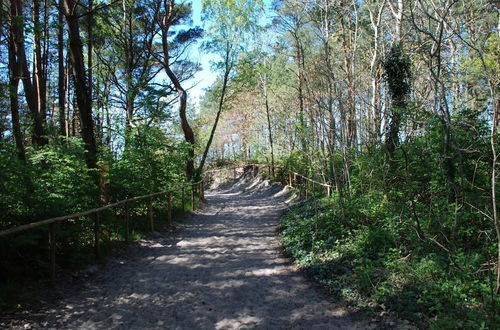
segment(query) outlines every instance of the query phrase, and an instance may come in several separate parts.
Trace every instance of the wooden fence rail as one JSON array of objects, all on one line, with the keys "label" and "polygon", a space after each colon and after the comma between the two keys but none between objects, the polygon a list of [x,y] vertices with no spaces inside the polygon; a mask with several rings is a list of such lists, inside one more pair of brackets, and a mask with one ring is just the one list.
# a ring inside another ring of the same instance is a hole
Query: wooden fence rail
[{"label": "wooden fence rail", "polygon": [[242,167],[248,166],[261,167],[267,168],[267,173],[270,178],[275,178],[277,170],[283,172],[281,173],[285,178],[282,183],[286,184],[291,187],[299,189],[299,195],[306,198],[312,193],[318,190],[317,187],[322,187],[322,191],[324,191],[326,196],[330,197],[335,186],[329,184],[320,182],[293,171],[278,166],[274,166],[270,164],[261,164],[253,163],[239,166],[227,167],[219,169],[215,169],[207,171],[206,173],[225,171],[233,171],[233,179],[236,179],[236,170]]},{"label": "wooden fence rail", "polygon": [[274,166],[269,164],[249,164],[246,166],[260,166],[267,167],[268,176],[272,178],[276,177],[276,171],[282,171],[281,175],[285,177],[282,183],[286,184],[291,187],[299,189],[299,195],[306,198],[316,191],[318,187],[322,187],[322,191],[324,191],[326,196],[330,197],[333,190],[334,186],[329,184],[320,182],[293,171],[278,166]]},{"label": "wooden fence rail", "polygon": [[[49,225],[49,263],[51,280],[54,281],[56,273],[56,227],[57,223],[92,215],[94,219],[94,224],[93,228],[94,236],[94,250],[96,257],[99,257],[101,252],[100,245],[101,237],[100,239],[101,212],[122,205],[125,207],[124,227],[125,225],[125,240],[130,243],[130,204],[142,200],[147,200],[147,214],[148,226],[151,231],[154,231],[153,198],[166,195],[167,215],[167,220],[170,224],[172,217],[173,193],[177,191],[181,191],[181,204],[184,212],[186,209],[186,187],[191,190],[191,201],[192,209],[196,210],[196,198],[204,202],[205,178],[200,181],[183,185],[167,190],[123,200],[100,207],[89,210],[68,215],[61,216],[22,225],[5,230],[0,231],[0,238],[22,232],[39,227]],[[283,183],[287,183],[291,187],[295,187],[299,188],[299,195],[306,197],[313,192],[315,187],[319,186],[327,189],[327,196],[330,196],[333,186],[313,180],[298,173],[275,166],[267,164],[246,164],[248,165],[237,166],[220,169],[208,170],[205,174],[221,171],[233,171],[233,179],[237,179],[237,169],[246,166],[267,167],[269,177],[274,178],[277,170],[282,171],[283,176],[288,176],[288,180],[285,179]]]},{"label": "wooden fence rail", "polygon": [[56,217],[15,227],[6,230],[0,231],[0,238],[17,233],[23,232],[38,227],[49,225],[49,263],[51,280],[54,281],[56,273],[56,227],[57,223],[92,215],[94,219],[94,250],[97,258],[100,256],[100,236],[101,212],[121,205],[125,205],[125,239],[128,243],[130,239],[129,227],[130,223],[130,203],[143,200],[147,200],[147,218],[150,231],[154,231],[153,198],[166,195],[167,197],[167,218],[168,222],[172,222],[172,213],[173,193],[182,189],[181,202],[184,211],[185,207],[184,192],[186,188],[191,188],[191,201],[193,211],[196,207],[196,196],[200,201],[204,201],[204,179],[200,181],[183,185],[168,190],[131,198],[89,210],[68,215]]}]

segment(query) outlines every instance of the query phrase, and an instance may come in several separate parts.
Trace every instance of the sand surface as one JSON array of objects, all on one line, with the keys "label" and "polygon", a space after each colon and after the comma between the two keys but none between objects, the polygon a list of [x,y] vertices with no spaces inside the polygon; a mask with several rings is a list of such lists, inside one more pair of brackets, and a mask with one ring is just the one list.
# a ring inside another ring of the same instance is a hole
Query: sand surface
[{"label": "sand surface", "polygon": [[139,329],[361,329],[368,328],[367,323],[355,321],[346,309],[329,302],[327,297],[312,286],[281,254],[276,232],[279,216],[286,207],[287,194],[283,187],[249,177],[229,187],[208,191],[206,195],[207,203],[177,226],[175,233],[159,233],[127,248],[125,257],[112,259],[89,279],[73,281],[65,297],[36,312],[31,313],[26,319],[10,320],[9,328],[99,329],[114,328]]}]

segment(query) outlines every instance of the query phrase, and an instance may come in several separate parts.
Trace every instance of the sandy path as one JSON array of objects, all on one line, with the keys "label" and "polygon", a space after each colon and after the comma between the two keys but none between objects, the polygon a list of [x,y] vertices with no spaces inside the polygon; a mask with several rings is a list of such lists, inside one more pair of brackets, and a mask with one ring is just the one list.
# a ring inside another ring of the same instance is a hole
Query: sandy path
[{"label": "sandy path", "polygon": [[270,187],[265,183],[243,182],[229,190],[212,191],[206,194],[208,204],[187,220],[175,234],[165,234],[129,247],[128,256],[121,264],[117,259],[111,260],[99,274],[53,306],[39,313],[35,320],[10,324],[27,328],[104,329],[102,328],[161,329],[340,329],[366,328],[363,324],[353,321],[344,309],[331,304],[324,296],[315,289],[280,255],[276,232],[277,220],[285,205],[285,197],[278,186]]}]

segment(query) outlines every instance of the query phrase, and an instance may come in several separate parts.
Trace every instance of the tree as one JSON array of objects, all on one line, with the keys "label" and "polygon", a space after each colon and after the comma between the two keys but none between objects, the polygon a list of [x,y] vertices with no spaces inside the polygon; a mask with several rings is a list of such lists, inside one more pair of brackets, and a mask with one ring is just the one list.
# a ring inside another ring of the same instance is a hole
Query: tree
[{"label": "tree", "polygon": [[97,168],[97,146],[95,138],[91,96],[88,82],[83,54],[83,45],[80,36],[79,21],[80,15],[77,10],[78,6],[78,1],[74,0],[61,0],[63,4],[63,12],[66,18],[68,28],[69,50],[73,72],[76,95],[81,125],[81,134],[85,144],[85,148],[87,152],[85,155],[86,163],[89,168]]},{"label": "tree", "polygon": [[171,29],[174,25],[179,24],[188,18],[190,14],[190,8],[186,5],[175,5],[175,0],[163,0],[163,10],[159,20],[162,41],[163,57],[160,61],[164,69],[175,88],[179,98],[179,115],[181,120],[181,124],[185,139],[189,143],[188,156],[186,167],[186,174],[188,179],[192,179],[194,174],[194,151],[195,139],[193,131],[190,126],[186,115],[187,105],[187,94],[185,89],[183,88],[179,79],[172,69],[171,59],[173,56],[171,53],[171,48],[174,47],[180,48],[185,47],[201,36],[201,30],[198,28],[193,28],[186,31],[182,31],[178,32],[175,39],[169,43],[169,37],[172,32]]},{"label": "tree", "polygon": [[408,105],[407,102],[410,92],[411,70],[409,59],[404,55],[401,44],[394,44],[391,48],[384,62],[385,73],[392,100],[392,112],[391,121],[387,132],[385,141],[387,150],[392,154],[397,146],[399,145],[399,130],[402,113],[405,111]]},{"label": "tree", "polygon": [[263,9],[263,2],[260,0],[252,0],[248,1],[240,0],[219,0],[213,1],[203,0],[203,15],[205,20],[210,22],[207,32],[210,40],[206,45],[207,50],[214,52],[223,60],[217,63],[217,68],[222,70],[222,80],[216,117],[199,165],[198,172],[202,171],[208,155],[213,138],[217,128],[221,112],[223,111],[227,88],[232,71],[237,62],[239,53],[246,45],[248,38],[248,34],[254,32],[257,28],[259,16]]},{"label": "tree", "polygon": [[[19,84],[19,77],[21,76],[16,56],[15,33],[14,23],[12,22],[9,30],[8,39],[9,73],[9,78],[10,88],[9,92],[13,131],[18,157],[21,161],[26,162],[26,157],[20,119],[19,110],[18,94]],[[14,19],[13,15],[10,19]]]},{"label": "tree", "polygon": [[[17,71],[20,75],[23,85],[26,100],[33,122],[33,129],[32,138],[35,145],[40,146],[46,145],[48,141],[45,135],[45,131],[43,121],[43,116],[41,107],[43,103],[40,101],[39,97],[43,97],[38,89],[41,86],[38,79],[41,77],[41,73],[37,71],[34,80],[33,80],[29,68],[24,43],[24,27],[23,1],[10,1],[11,28],[11,32],[13,36],[14,51],[16,60],[11,62],[19,67]],[[35,88],[33,81],[35,80],[37,88]]]}]

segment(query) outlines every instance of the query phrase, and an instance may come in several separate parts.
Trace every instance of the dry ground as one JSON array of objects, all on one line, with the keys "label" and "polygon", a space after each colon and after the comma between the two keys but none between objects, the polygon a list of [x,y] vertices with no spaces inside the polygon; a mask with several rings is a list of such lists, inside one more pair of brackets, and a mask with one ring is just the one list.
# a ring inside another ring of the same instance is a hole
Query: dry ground
[{"label": "dry ground", "polygon": [[328,298],[312,286],[281,254],[276,232],[279,216],[286,207],[287,192],[280,186],[247,176],[229,187],[209,191],[206,196],[207,204],[183,222],[174,233],[160,233],[127,248],[127,256],[122,259],[114,258],[86,280],[79,279],[66,288],[65,297],[21,318],[5,320],[3,325],[12,328],[102,329],[109,328],[144,329],[342,329],[374,328],[365,322],[355,320],[346,309],[329,302]]}]

